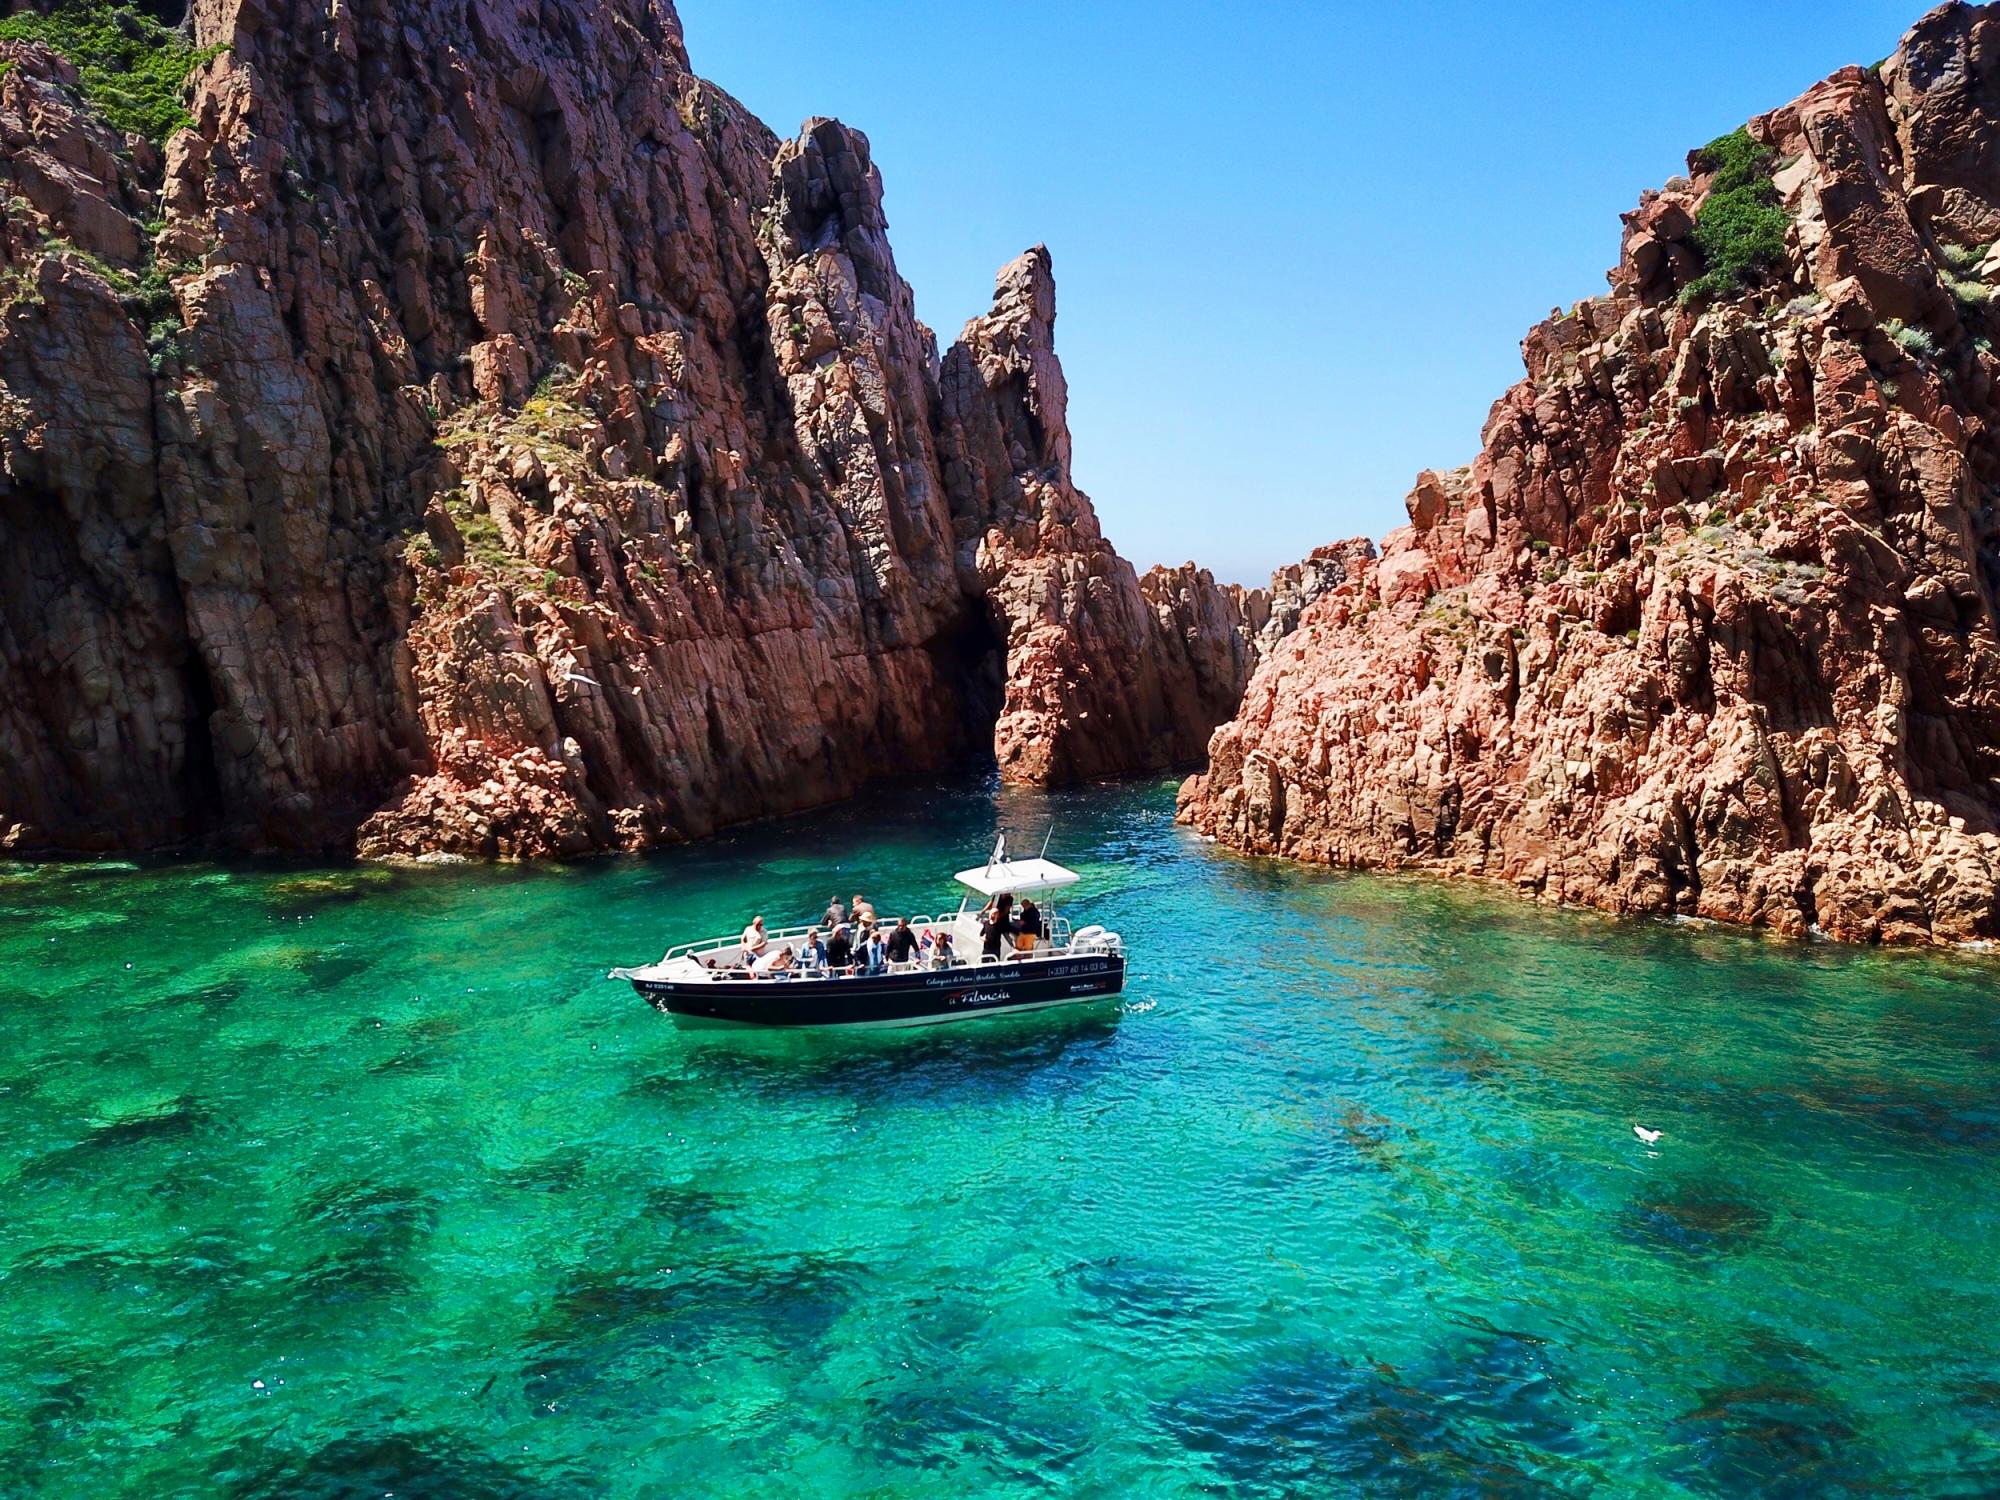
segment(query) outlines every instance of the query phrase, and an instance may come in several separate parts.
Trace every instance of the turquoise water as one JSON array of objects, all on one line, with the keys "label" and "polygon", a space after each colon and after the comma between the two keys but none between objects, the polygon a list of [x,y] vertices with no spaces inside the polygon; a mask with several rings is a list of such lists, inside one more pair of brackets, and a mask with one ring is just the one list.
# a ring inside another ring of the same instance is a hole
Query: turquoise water
[{"label": "turquoise water", "polygon": [[[200,865],[24,868],[0,873],[0,1492],[52,1496],[1284,1496],[1992,1496],[2000,1489],[2000,965],[1787,945],[1720,931],[1562,913],[1431,882],[1331,875],[1233,859],[1174,828],[1167,785],[1027,797],[963,783],[891,787],[860,805],[674,852],[553,869],[323,872]],[[1123,930],[1134,957],[1125,1005],[919,1031],[813,1035],[678,1031],[601,971],[764,912],[773,922],[814,913],[834,891],[933,906],[1001,823],[1032,847],[1053,815],[1059,853],[1087,875],[1074,912]]]}]

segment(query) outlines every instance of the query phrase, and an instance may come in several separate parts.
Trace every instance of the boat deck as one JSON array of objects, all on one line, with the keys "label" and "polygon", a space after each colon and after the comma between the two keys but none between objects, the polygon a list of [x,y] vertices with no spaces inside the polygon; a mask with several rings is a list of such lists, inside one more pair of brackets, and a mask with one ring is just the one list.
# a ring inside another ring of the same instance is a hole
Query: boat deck
[{"label": "boat deck", "polygon": [[[1014,941],[994,955],[984,954],[980,914],[963,902],[951,915],[873,918],[877,931],[893,931],[903,919],[914,933],[949,935],[953,956],[942,962],[935,953],[873,968],[858,964],[759,971],[748,963],[742,934],[675,945],[655,964],[611,971],[612,977],[626,979],[650,1004],[684,1022],[770,1027],[907,1026],[1115,998],[1123,989],[1125,958],[1121,937],[1096,925],[1074,930],[1050,907],[1042,913],[1045,933],[1027,948]],[[1002,839],[985,865],[956,874],[958,883],[989,899],[1006,893],[1043,894],[1075,885],[1079,876],[1047,860],[1007,861]],[[766,930],[761,957],[779,956],[788,946],[797,956],[810,933],[831,934],[822,921]]]},{"label": "boat deck", "polygon": [[[1050,931],[1029,951],[1010,946],[998,955],[982,955],[978,915],[961,911],[947,916],[916,915],[907,919],[914,932],[949,933],[955,956],[946,964],[922,958],[891,964],[871,976],[941,973],[998,965],[1030,965],[1111,951],[1118,940],[1093,927],[1074,935],[1067,920],[1057,917],[1050,920]],[[800,968],[769,973],[753,973],[748,966],[740,935],[699,940],[674,946],[655,964],[615,971],[616,977],[669,982],[806,983],[843,981],[864,975],[858,964],[840,970]],[[824,940],[828,930],[822,923],[767,930],[767,954],[779,952],[788,945],[799,951],[808,935],[817,929]],[[893,931],[899,917],[877,918],[877,928]]]}]

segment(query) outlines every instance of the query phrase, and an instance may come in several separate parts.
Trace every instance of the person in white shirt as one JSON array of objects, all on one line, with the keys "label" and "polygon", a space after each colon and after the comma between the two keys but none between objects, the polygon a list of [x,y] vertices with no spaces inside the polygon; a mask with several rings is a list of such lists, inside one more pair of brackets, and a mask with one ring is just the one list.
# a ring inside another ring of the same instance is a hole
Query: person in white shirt
[{"label": "person in white shirt", "polygon": [[789,944],[776,952],[767,954],[754,961],[751,967],[752,974],[758,977],[771,977],[789,974],[794,969],[796,961],[794,951]]},{"label": "person in white shirt", "polygon": [[743,931],[741,943],[742,949],[742,962],[752,963],[764,954],[768,946],[763,915],[757,915]]}]

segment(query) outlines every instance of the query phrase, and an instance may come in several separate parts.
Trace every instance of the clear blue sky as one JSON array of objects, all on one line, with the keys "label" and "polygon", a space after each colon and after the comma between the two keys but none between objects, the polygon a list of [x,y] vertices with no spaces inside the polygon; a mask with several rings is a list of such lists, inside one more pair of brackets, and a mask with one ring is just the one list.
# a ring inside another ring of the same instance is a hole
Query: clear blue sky
[{"label": "clear blue sky", "polygon": [[1872,0],[1688,0],[1656,5],[1604,3],[1374,5],[1096,0],[679,0],[694,66],[787,135],[810,115],[834,115],[868,133],[885,183],[892,242],[922,316],[946,343],[989,301],[994,270],[1031,243],[1051,246],[1059,285],[1058,347],[1069,376],[1077,479],[1093,495],[1108,535],[1138,566],[1195,558],[1224,578],[1253,583],[1322,542],[1396,526],[1416,471],[1469,461],[1489,406],[1520,374],[1519,337],[1552,306],[1603,291],[1624,209],[1682,167],[1686,150],[1784,102],[1843,63],[1880,60],[1925,7]]}]

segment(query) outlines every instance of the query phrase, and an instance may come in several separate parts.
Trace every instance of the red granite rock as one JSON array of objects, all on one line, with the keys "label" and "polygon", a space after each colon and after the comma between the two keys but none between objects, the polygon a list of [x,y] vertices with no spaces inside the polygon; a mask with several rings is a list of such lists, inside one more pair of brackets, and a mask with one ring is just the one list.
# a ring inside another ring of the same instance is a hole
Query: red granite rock
[{"label": "red granite rock", "polygon": [[1418,868],[1505,881],[1547,899],[1893,942],[2000,938],[2000,456],[1992,242],[2000,233],[2000,87],[1992,83],[2000,6],[1945,5],[1924,18],[1877,74],[1848,69],[1747,128],[1773,151],[1774,182],[1792,222],[1784,262],[1740,295],[1682,307],[1676,294],[1703,269],[1692,230],[1710,184],[1698,169],[1629,214],[1612,290],[1536,327],[1522,344],[1529,377],[1497,402],[1470,468],[1421,478],[1408,501],[1411,523],[1309,608],[1258,668],[1238,716],[1213,736],[1210,769],[1183,787],[1181,818],[1243,850],[1351,866]]},{"label": "red granite rock", "polygon": [[784,142],[690,69],[667,0],[196,0],[195,40],[224,49],[193,78],[193,125],[157,149],[103,125],[65,62],[37,46],[0,47],[0,175],[10,182],[0,241],[0,844],[16,849],[142,847],[198,838],[244,846],[359,847],[365,854],[531,856],[670,840],[848,795],[875,776],[940,768],[995,745],[1007,776],[1051,781],[1196,759],[1249,671],[1238,595],[1193,572],[1146,590],[1112,549],[1071,481],[1048,255],[1035,251],[1003,272],[995,307],[941,360],[895,267],[866,137],[823,119]]}]

